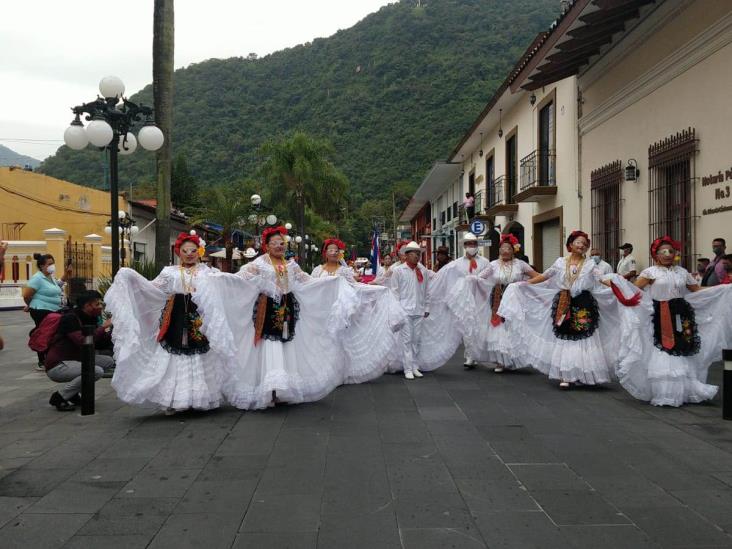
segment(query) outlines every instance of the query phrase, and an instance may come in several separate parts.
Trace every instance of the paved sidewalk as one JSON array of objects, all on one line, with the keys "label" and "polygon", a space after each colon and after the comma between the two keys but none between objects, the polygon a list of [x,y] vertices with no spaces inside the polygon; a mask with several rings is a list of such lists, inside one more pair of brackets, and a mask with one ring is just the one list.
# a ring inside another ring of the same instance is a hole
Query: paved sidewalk
[{"label": "paved sidewalk", "polygon": [[[390,374],[370,384],[342,387],[321,402],[246,414],[230,408],[208,413],[187,413],[170,417],[120,404],[106,379],[97,383],[97,414],[58,413],[46,403],[55,384],[33,369],[34,355],[24,346],[30,323],[22,312],[0,312],[0,328],[9,348],[0,353],[0,548],[13,548],[288,548],[549,548],[732,547],[732,422],[722,422],[720,401],[677,409],[654,408],[634,400],[617,386],[561,392],[537,372],[495,374],[485,368],[464,372],[458,357],[438,371],[412,383]],[[720,367],[714,367],[712,382],[720,382]]]}]

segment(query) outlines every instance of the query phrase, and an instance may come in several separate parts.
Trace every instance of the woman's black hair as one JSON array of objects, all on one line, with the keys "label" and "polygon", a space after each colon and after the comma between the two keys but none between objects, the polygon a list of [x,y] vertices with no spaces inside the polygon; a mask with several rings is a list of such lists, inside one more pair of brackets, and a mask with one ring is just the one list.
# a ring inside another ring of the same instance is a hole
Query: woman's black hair
[{"label": "woman's black hair", "polygon": [[36,260],[37,266],[39,270],[46,264],[49,259],[54,260],[53,256],[50,254],[46,254],[34,253],[32,257]]}]

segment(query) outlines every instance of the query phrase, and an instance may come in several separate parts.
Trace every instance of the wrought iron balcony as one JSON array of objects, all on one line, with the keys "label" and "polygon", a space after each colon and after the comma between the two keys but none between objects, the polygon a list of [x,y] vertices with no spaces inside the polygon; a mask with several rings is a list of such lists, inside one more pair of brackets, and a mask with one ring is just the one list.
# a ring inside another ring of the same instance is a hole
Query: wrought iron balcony
[{"label": "wrought iron balcony", "polygon": [[485,216],[492,217],[496,215],[501,215],[518,211],[518,206],[513,200],[509,202],[506,201],[506,190],[508,182],[506,176],[501,176],[492,181],[488,181],[488,200],[484,214]]},{"label": "wrought iron balcony", "polygon": [[546,197],[556,195],[556,155],[554,150],[537,150],[520,160],[520,191],[515,198],[515,202],[536,202]]}]

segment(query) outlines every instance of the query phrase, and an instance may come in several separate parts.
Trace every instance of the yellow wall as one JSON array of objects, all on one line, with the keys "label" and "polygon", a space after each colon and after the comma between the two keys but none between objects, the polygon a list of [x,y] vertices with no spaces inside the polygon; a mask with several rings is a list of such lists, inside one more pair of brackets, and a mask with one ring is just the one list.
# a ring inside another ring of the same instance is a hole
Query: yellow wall
[{"label": "yellow wall", "polygon": [[[108,192],[82,186],[37,173],[3,167],[0,170],[0,224],[16,222],[23,222],[27,224],[22,230],[19,240],[44,240],[44,229],[57,228],[65,230],[68,237],[75,241],[83,241],[85,236],[94,233],[102,236],[105,243],[109,243],[109,237],[103,232],[110,217],[110,200]],[[119,200],[119,209],[126,210],[128,205],[122,196]]]}]

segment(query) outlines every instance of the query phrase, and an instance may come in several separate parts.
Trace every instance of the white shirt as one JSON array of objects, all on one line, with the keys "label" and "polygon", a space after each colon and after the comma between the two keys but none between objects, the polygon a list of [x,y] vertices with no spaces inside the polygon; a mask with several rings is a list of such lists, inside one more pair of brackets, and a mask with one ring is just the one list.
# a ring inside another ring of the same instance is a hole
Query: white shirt
[{"label": "white shirt", "polygon": [[500,259],[490,262],[490,268],[482,272],[480,276],[482,278],[491,280],[495,284],[507,285],[519,281],[525,280],[529,277],[532,270],[530,266],[524,261],[515,258],[509,262],[505,262]]},{"label": "white shirt", "polygon": [[683,297],[688,292],[687,285],[696,285],[697,283],[688,271],[682,267],[678,266],[673,266],[669,268],[658,266],[652,266],[641,272],[639,276],[654,282],[645,288],[653,300],[660,301],[668,301],[672,299]]},{"label": "white shirt", "polygon": [[[390,270],[391,287],[406,314],[410,316],[422,316],[429,311],[428,294],[430,278],[430,272],[420,262],[414,270],[410,268],[407,264],[402,264],[397,267],[392,267]],[[415,272],[418,268],[422,274],[424,280],[420,283]]]},{"label": "white shirt", "polygon": [[591,290],[596,287],[602,276],[597,267],[592,260],[585,260],[580,271],[576,274],[576,278],[572,280],[571,272],[567,271],[569,257],[560,257],[555,262],[543,275],[548,279],[553,278],[560,288],[570,290],[573,297],[586,290]]},{"label": "white shirt", "polygon": [[617,266],[617,274],[624,276],[628,274],[633,271],[637,271],[636,259],[630,254],[620,259]]}]

